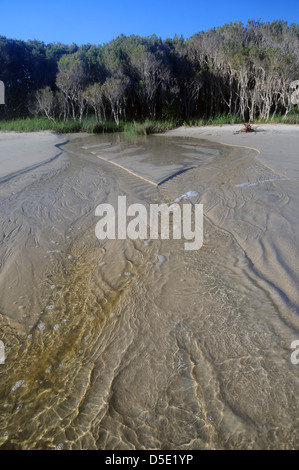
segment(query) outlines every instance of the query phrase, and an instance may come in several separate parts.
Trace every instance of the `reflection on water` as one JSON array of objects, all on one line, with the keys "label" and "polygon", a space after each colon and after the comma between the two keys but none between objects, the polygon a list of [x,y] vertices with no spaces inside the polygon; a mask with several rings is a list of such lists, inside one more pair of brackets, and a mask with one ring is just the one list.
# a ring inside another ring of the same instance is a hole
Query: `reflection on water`
[{"label": "reflection on water", "polygon": [[[291,181],[268,181],[271,186],[236,187],[243,182],[280,179],[257,161],[254,152],[188,139],[159,137],[137,138],[111,135],[74,138],[64,149],[68,157],[55,172],[31,182],[18,194],[16,180],[14,195],[5,184],[0,189],[5,197],[1,203],[3,241],[1,248],[0,308],[1,334],[7,357],[5,364],[0,366],[1,449],[246,449],[298,447],[298,370],[290,361],[290,346],[298,330],[296,310],[295,276],[291,263],[286,277],[278,279],[291,253],[273,237],[265,235],[265,226],[273,217],[278,228],[281,223],[277,206],[282,211],[295,193]],[[192,191],[194,202],[204,203],[204,245],[199,251],[183,250],[184,240],[98,240],[95,236],[95,207],[104,201],[116,205],[118,195],[126,195],[128,203],[187,202],[181,196]],[[281,215],[288,224],[295,226],[287,209]],[[273,262],[272,255],[277,246],[281,257]],[[276,283],[267,275],[272,268]],[[258,216],[252,210],[258,203]]]}]

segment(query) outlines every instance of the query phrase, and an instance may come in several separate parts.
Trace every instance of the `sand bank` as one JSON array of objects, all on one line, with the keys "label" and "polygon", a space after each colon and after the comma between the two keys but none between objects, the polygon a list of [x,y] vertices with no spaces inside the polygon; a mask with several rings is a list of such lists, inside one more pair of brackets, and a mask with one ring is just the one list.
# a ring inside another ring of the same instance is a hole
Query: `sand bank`
[{"label": "sand bank", "polygon": [[263,124],[251,125],[257,132],[249,133],[244,133],[239,131],[244,129],[244,125],[235,125],[212,126],[196,127],[182,127],[165,133],[165,135],[199,138],[215,142],[248,147],[257,149],[263,161],[274,169],[276,169],[286,176],[295,177],[299,177],[298,165],[293,164],[299,153],[298,147],[299,143],[299,125],[269,124]]},{"label": "sand bank", "polygon": [[[1,238],[0,249],[0,284],[1,288],[0,305],[0,313],[24,326],[25,320],[19,322],[20,315],[16,315],[17,308],[12,299],[12,293],[16,286],[24,285],[28,280],[28,286],[26,290],[29,296],[33,294],[35,279],[40,276],[44,267],[39,257],[37,247],[43,242],[38,240],[44,230],[49,232],[50,214],[45,212],[51,208],[42,206],[41,200],[35,193],[36,184],[44,188],[44,198],[47,192],[45,183],[56,175],[64,168],[68,167],[68,160],[66,154],[57,146],[65,142],[66,138],[50,132],[17,133],[13,132],[0,133],[0,209],[1,215],[0,234]],[[34,313],[27,313],[28,319],[34,317]],[[40,217],[40,211],[44,212],[45,217]],[[24,313],[20,308],[19,313]]]},{"label": "sand bank", "polygon": [[[203,139],[207,141],[220,143],[236,149],[244,148],[253,150],[254,160],[249,159],[241,164],[237,153],[230,166],[220,179],[214,179],[214,186],[211,191],[203,195],[202,200],[206,207],[205,214],[218,226],[229,231],[237,240],[253,264],[253,267],[267,283],[275,287],[276,291],[298,312],[299,308],[299,296],[298,292],[299,278],[298,267],[299,263],[298,242],[299,224],[299,193],[298,189],[299,177],[299,160],[298,156],[299,136],[299,126],[278,124],[274,125],[267,124],[252,126],[257,132],[249,133],[242,133],[243,125],[233,125],[181,128],[165,133],[170,137],[178,136],[189,138]],[[219,171],[219,167],[215,167],[215,176]]]},{"label": "sand bank", "polygon": [[50,161],[62,153],[56,146],[56,145],[65,141],[66,139],[51,132],[44,132],[22,133],[8,132],[10,133],[0,133],[0,181],[2,181],[9,176],[15,176],[29,169],[35,168],[39,165]]}]

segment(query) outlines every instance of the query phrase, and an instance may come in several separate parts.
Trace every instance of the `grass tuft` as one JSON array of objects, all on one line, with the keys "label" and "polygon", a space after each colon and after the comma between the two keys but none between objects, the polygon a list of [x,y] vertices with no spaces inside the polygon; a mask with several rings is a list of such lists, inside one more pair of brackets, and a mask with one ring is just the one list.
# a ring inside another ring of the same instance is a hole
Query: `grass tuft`
[{"label": "grass tuft", "polygon": [[[40,117],[0,121],[0,131],[30,132],[45,131],[51,131],[63,134],[68,133],[77,133],[82,132],[95,134],[117,132],[124,132],[129,135],[149,135],[155,133],[161,133],[178,127],[183,125],[187,127],[194,126],[219,125],[230,124],[242,124],[243,120],[238,115],[218,115],[214,117],[193,119],[186,121],[171,119],[173,120],[157,120],[133,121],[129,122],[121,121],[119,126],[113,121],[98,122],[95,118],[91,117],[84,118],[81,122],[76,120],[60,121],[53,122],[44,117]],[[299,124],[299,112],[291,112],[287,115],[278,115],[272,116],[269,120],[255,119],[254,123],[270,123]]]}]

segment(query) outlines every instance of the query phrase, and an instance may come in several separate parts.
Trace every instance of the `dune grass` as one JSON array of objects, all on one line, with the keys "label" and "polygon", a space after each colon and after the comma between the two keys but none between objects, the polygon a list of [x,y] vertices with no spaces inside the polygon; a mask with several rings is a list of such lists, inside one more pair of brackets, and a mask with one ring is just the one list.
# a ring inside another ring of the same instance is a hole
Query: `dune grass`
[{"label": "dune grass", "polygon": [[83,132],[94,133],[113,132],[117,132],[120,130],[114,122],[108,121],[104,123],[99,123],[93,118],[82,119],[82,121],[72,120],[64,121],[62,120],[53,122],[44,117],[40,117],[36,118],[30,118],[0,121],[0,130],[3,131],[28,132],[49,131],[60,133],[72,133]]},{"label": "dune grass", "polygon": [[[130,135],[146,135],[164,132],[182,126],[190,127],[191,126],[200,126],[212,125],[219,126],[227,124],[242,124],[243,120],[238,115],[217,115],[216,117],[193,119],[187,121],[179,120],[155,120],[133,121],[129,122],[121,121],[119,126],[113,121],[98,122],[95,118],[91,117],[82,119],[82,121],[72,120],[64,121],[62,120],[53,122],[44,117],[39,117],[9,120],[0,120],[0,131],[30,132],[47,131],[51,131],[59,133],[78,133],[82,132],[94,134],[116,132],[124,132]],[[251,124],[262,123],[270,123],[299,124],[299,112],[293,112],[286,115],[277,115],[267,120],[257,119]]]}]

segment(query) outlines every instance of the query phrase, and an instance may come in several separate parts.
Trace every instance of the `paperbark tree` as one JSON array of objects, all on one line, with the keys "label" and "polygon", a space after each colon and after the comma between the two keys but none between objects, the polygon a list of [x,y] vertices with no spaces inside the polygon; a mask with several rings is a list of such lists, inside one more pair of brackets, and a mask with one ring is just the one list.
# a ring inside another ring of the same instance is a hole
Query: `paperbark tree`
[{"label": "paperbark tree", "polygon": [[93,109],[95,116],[98,121],[101,121],[102,117],[105,121],[106,120],[106,116],[105,95],[103,87],[100,83],[93,83],[95,84],[89,86],[86,90],[85,93],[85,97],[88,105]]},{"label": "paperbark tree", "polygon": [[55,100],[54,95],[50,87],[45,87],[45,88],[38,90],[35,95],[35,100],[33,110],[37,115],[39,114],[43,114],[50,120],[54,122],[55,122]]},{"label": "paperbark tree", "polygon": [[124,76],[122,77],[111,77],[106,80],[102,87],[104,95],[109,102],[114,120],[118,127],[120,124],[120,117],[124,112],[125,100],[125,96],[126,90],[129,84],[129,80]]},{"label": "paperbark tree", "polygon": [[26,116],[30,107],[27,98],[49,86],[55,97],[55,117],[82,119],[83,113],[90,113],[101,119],[110,112],[114,120],[119,123],[120,118],[159,118],[166,116],[181,120],[214,116],[218,114],[236,114],[244,120],[253,120],[258,116],[269,120],[278,114],[287,114],[292,108],[292,90],[289,83],[298,79],[299,61],[299,26],[295,24],[289,25],[281,19],[270,23],[250,20],[245,26],[240,21],[195,34],[187,40],[176,37],[162,40],[154,36],[144,38],[139,36],[121,36],[102,46],[83,45],[79,47],[75,45],[46,44],[36,41],[21,42],[0,37],[0,79],[6,83],[6,101],[8,117]]},{"label": "paperbark tree", "polygon": [[58,72],[56,82],[57,87],[62,91],[66,102],[67,119],[71,115],[75,121],[76,117],[76,112],[79,108],[79,118],[81,121],[84,110],[85,100],[82,93],[86,82],[86,77],[83,65],[77,57],[73,56],[63,56],[58,63]]}]

